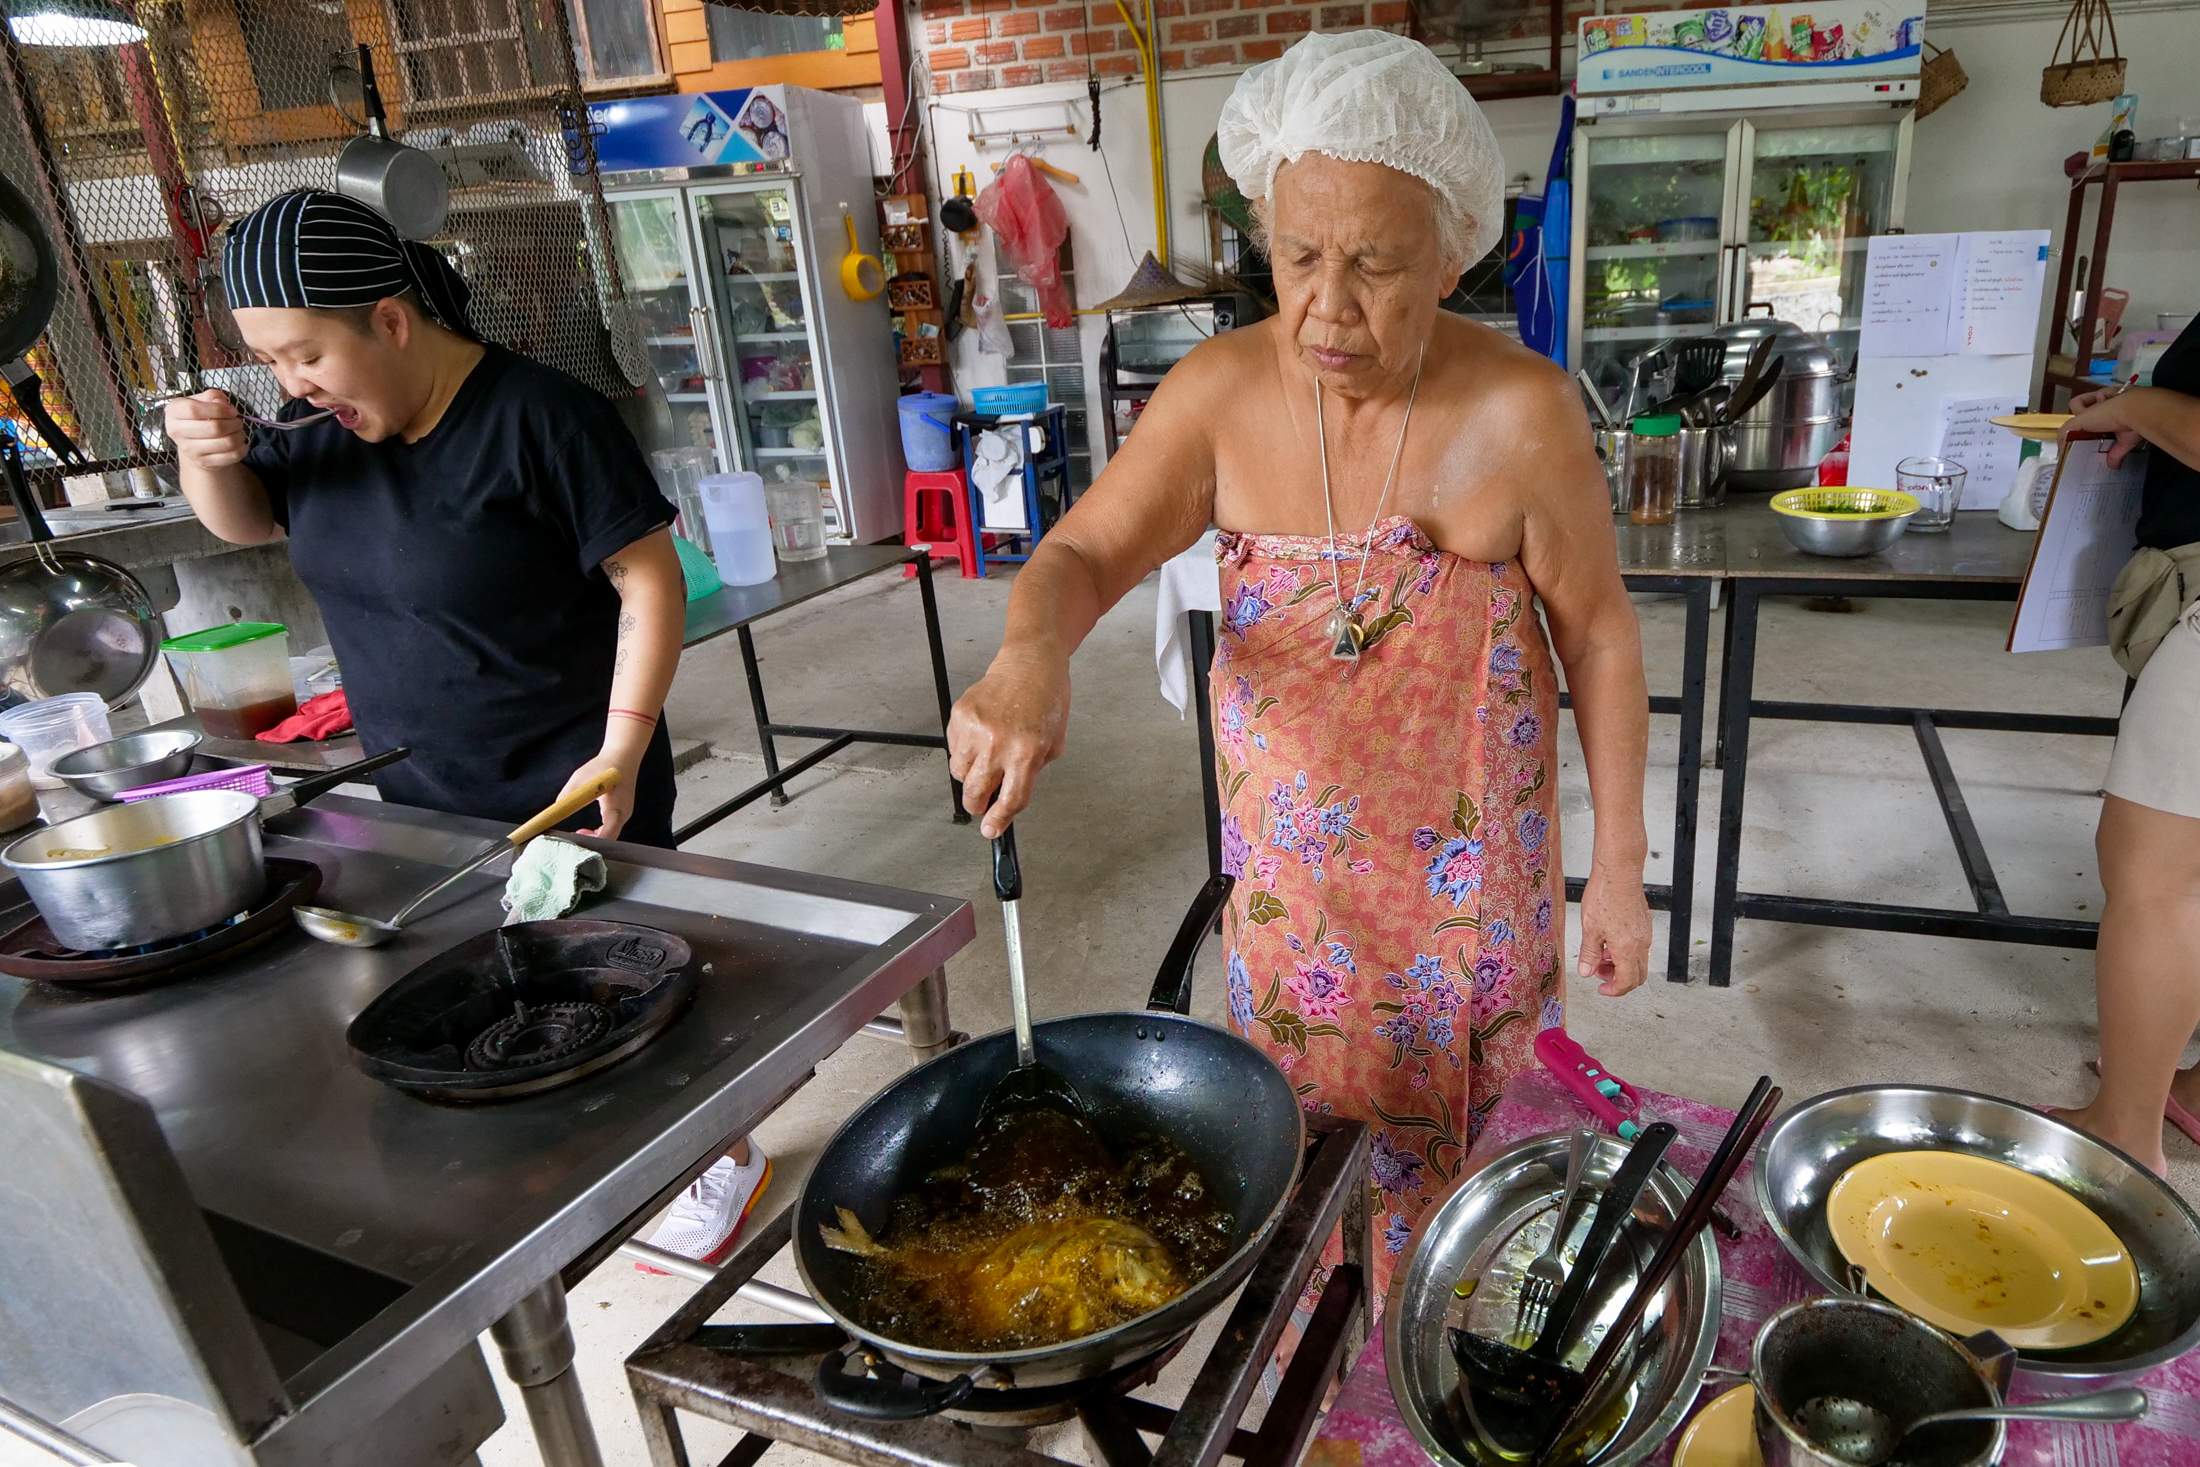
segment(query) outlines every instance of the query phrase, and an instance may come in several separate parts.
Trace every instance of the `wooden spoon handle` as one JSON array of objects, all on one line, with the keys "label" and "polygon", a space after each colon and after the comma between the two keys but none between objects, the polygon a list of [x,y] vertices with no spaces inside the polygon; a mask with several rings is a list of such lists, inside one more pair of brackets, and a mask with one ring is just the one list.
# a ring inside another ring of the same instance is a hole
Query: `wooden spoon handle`
[{"label": "wooden spoon handle", "polygon": [[623,773],[614,767],[599,774],[511,832],[506,839],[515,848],[521,847],[595,801],[623,780]]}]

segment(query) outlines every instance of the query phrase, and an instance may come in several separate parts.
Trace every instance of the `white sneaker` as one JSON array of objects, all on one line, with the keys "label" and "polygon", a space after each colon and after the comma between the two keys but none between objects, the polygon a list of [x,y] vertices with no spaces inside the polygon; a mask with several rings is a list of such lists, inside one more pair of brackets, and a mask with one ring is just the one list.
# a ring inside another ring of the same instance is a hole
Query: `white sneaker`
[{"label": "white sneaker", "polygon": [[[709,1265],[719,1263],[731,1250],[747,1218],[766,1189],[771,1173],[771,1160],[752,1139],[749,1165],[739,1166],[729,1157],[720,1158],[677,1199],[654,1234],[647,1240],[651,1245]],[[642,1272],[656,1274],[663,1271],[636,1264]]]}]

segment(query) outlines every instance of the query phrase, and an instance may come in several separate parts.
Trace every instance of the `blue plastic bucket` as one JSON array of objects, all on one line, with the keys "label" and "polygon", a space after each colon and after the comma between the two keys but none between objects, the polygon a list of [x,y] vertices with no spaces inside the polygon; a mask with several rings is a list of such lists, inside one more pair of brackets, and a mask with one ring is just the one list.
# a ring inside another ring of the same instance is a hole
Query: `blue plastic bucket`
[{"label": "blue plastic bucket", "polygon": [[954,395],[923,392],[903,396],[898,399],[901,435],[907,468],[913,471],[936,472],[959,468],[948,423],[958,404]]}]

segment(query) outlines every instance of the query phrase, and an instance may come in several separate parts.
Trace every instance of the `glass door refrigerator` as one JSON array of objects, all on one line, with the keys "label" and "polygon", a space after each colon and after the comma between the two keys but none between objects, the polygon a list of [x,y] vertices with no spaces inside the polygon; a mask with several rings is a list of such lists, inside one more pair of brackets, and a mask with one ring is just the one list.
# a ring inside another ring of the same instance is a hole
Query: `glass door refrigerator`
[{"label": "glass door refrigerator", "polygon": [[878,254],[870,149],[859,101],[787,85],[592,104],[599,157],[630,296],[674,426],[674,444],[708,449],[715,470],[747,469],[770,481],[800,478],[824,486],[828,536],[843,542],[870,543],[901,530],[897,352],[885,297],[856,301],[842,284],[839,268],[852,220],[861,252]]},{"label": "glass door refrigerator", "polygon": [[1833,0],[1808,8],[1753,6],[1583,18],[1580,24],[1579,112],[1573,152],[1574,205],[1569,326],[1572,353],[1617,408],[1626,391],[1630,364],[1643,352],[1751,315],[1772,315],[1818,335],[1843,360],[1855,355],[1867,238],[1902,230],[1924,6],[1872,0]]}]

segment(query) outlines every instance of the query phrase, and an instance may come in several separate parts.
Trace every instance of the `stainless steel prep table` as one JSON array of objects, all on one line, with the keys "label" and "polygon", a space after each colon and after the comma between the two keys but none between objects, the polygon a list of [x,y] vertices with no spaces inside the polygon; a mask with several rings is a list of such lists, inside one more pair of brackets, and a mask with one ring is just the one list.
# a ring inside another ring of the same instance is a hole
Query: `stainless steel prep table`
[{"label": "stainless steel prep table", "polygon": [[[584,914],[658,926],[684,936],[708,965],[692,1008],[651,1045],[615,1067],[546,1094],[471,1108],[426,1103],[371,1080],[353,1065],[343,1031],[366,1003],[415,965],[500,921],[501,861],[417,920],[396,943],[369,951],[326,946],[289,931],[211,971],[131,995],[67,999],[0,976],[0,1047],[100,1077],[148,1101],[199,1205],[216,1225],[232,1225],[390,1281],[395,1300],[285,1383],[294,1407],[254,1443],[262,1462],[312,1462],[317,1444],[362,1428],[493,1325],[543,1436],[560,1431],[587,1441],[551,1462],[596,1461],[576,1388],[557,1360],[570,1361],[560,1277],[584,1273],[717,1154],[719,1146],[762,1120],[841,1044],[899,999],[913,1046],[946,1039],[942,963],[974,936],[972,910],[962,901],[640,847],[591,842],[610,855],[611,887]],[[503,831],[491,823],[332,795],[270,823],[269,853],[314,860],[325,872],[320,902],[362,912],[387,912]]]},{"label": "stainless steel prep table", "polygon": [[[1716,856],[1709,980],[1716,987],[1730,982],[1735,922],[1740,918],[2079,948],[2095,946],[2097,923],[2011,914],[1938,734],[1944,728],[2114,737],[2119,719],[1994,711],[1756,700],[1753,696],[1760,603],[1769,596],[2016,601],[2035,537],[2008,530],[1991,513],[1960,512],[1948,533],[1905,534],[1885,553],[1845,560],[1805,555],[1790,546],[1771,512],[1754,502],[1707,514],[1703,532],[1721,536],[1730,588],[1720,699],[1722,794]],[[1915,735],[1974,901],[1974,911],[1739,891],[1739,861],[1752,718],[1908,726]]]}]

